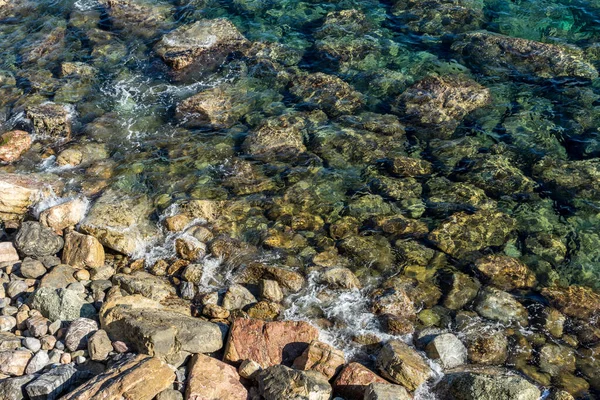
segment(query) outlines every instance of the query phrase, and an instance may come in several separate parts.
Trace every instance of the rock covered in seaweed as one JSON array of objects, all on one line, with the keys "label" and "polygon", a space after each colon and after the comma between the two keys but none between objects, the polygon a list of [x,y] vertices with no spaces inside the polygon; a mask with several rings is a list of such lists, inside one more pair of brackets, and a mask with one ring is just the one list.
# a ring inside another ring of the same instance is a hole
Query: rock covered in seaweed
[{"label": "rock covered in seaweed", "polygon": [[413,0],[396,0],[392,8],[392,13],[400,18],[400,21],[404,23],[410,30],[418,33],[438,36],[447,33],[468,32],[480,27],[484,21],[484,17],[483,2],[476,0],[432,0],[424,2]]}]

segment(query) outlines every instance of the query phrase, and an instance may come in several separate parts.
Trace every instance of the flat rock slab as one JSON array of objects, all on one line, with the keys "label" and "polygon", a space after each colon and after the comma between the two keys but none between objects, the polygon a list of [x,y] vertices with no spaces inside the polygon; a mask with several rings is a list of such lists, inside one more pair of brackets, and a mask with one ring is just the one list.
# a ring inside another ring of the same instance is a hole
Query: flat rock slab
[{"label": "flat rock slab", "polygon": [[189,372],[186,391],[186,400],[193,400],[216,399],[223,400],[246,400],[248,396],[248,392],[240,382],[240,377],[235,368],[216,359],[202,354],[197,354],[192,357],[189,368]]},{"label": "flat rock slab", "polygon": [[143,355],[137,355],[120,363],[109,370],[96,376],[61,399],[64,400],[119,400],[123,399],[152,400],[157,394],[170,387],[175,379],[175,373],[166,363],[156,358]]},{"label": "flat rock slab", "polygon": [[318,338],[318,329],[304,321],[283,321],[267,322],[259,320],[237,318],[232,325],[225,350],[224,361],[234,363],[238,363],[244,360],[251,360],[256,362],[264,368],[282,363],[289,365],[308,348],[309,343]]}]

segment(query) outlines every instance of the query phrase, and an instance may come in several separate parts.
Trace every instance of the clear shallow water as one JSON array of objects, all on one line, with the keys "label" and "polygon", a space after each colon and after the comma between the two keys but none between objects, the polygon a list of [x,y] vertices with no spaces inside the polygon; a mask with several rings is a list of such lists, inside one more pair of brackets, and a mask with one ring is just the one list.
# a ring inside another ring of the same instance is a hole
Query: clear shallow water
[{"label": "clear shallow water", "polygon": [[[579,284],[600,289],[600,199],[599,78],[538,73],[545,65],[515,70],[493,65],[494,72],[452,49],[460,34],[478,30],[580,49],[578,57],[593,68],[600,66],[600,3],[593,1],[460,1],[449,11],[436,2],[421,5],[406,1],[325,1],[209,0],[138,1],[155,15],[157,24],[122,24],[96,0],[18,2],[15,10],[0,13],[0,131],[28,127],[23,110],[46,101],[70,105],[74,140],[61,145],[39,141],[19,162],[1,169],[6,172],[52,172],[67,184],[67,196],[82,193],[93,201],[109,188],[125,196],[146,195],[152,207],[151,222],[158,225],[182,202],[190,199],[231,200],[227,223],[219,231],[256,247],[264,261],[293,268],[309,276],[310,287],[289,299],[285,317],[314,319],[310,312],[336,323],[324,330],[327,340],[357,355],[357,346],[348,342],[357,331],[386,337],[369,307],[369,291],[391,276],[405,276],[427,283],[436,270],[451,266],[470,271],[469,263],[484,254],[505,254],[521,259],[535,274],[541,286]],[[229,19],[249,41],[279,44],[265,63],[250,55],[232,54],[224,62],[184,81],[175,80],[153,49],[164,33],[199,20],[223,17]],[[297,111],[313,111],[315,104],[292,90],[299,75],[319,72],[337,76],[360,93],[362,104],[349,111],[330,110],[304,132],[305,152],[300,156],[257,157],[243,146],[247,136],[258,129],[265,119]],[[489,90],[491,101],[460,118],[450,134],[423,137],[415,121],[398,107],[398,96],[425,77],[457,75],[470,78]],[[412,231],[402,233],[382,227],[376,218],[400,214],[432,231],[454,213],[496,209],[514,219],[516,225],[506,239],[461,258],[440,253],[431,237]],[[185,127],[175,116],[176,105],[193,94],[217,87],[229,88],[237,119],[228,129],[207,126]],[[310,278],[311,267],[327,265],[347,265],[358,275],[366,289],[333,294],[329,302],[318,299],[322,288]],[[159,236],[141,244],[135,253],[149,263],[173,256],[175,236],[161,229]],[[431,162],[431,170],[413,177],[389,173],[389,160],[400,155]],[[97,161],[72,167],[57,166],[57,156],[67,148],[91,145]],[[222,288],[235,279],[234,267],[209,258],[206,286]],[[356,116],[367,112],[392,115],[407,133],[380,134],[395,127],[387,121],[372,129],[356,123]],[[80,62],[95,67],[90,78],[61,76],[60,69],[64,62]],[[334,233],[337,226],[354,233],[347,236]]]}]

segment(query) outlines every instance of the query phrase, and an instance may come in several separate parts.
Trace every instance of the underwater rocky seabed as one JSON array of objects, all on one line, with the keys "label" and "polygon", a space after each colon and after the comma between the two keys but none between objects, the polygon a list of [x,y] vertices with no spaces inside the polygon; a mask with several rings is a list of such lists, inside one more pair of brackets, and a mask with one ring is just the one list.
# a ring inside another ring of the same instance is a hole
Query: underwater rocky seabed
[{"label": "underwater rocky seabed", "polygon": [[0,399],[99,399],[122,399],[254,399],[476,399],[600,399],[600,79],[600,1],[406,0],[271,1],[267,0],[0,0],[0,219],[3,224],[0,247]]}]

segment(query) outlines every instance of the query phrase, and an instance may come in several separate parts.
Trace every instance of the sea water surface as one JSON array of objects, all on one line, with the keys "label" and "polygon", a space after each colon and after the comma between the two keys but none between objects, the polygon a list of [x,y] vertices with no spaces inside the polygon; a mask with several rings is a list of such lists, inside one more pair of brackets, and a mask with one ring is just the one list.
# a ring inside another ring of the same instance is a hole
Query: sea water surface
[{"label": "sea water surface", "polygon": [[[600,2],[595,0],[331,0],[11,0],[0,2],[0,133],[14,129],[32,130],[26,109],[47,102],[66,105],[72,127],[72,140],[58,141],[38,136],[33,147],[15,164],[0,166],[0,172],[49,174],[65,183],[65,198],[83,196],[93,204],[108,193],[115,203],[127,198],[144,205],[144,216],[154,228],[128,256],[145,259],[146,266],[175,257],[174,240],[188,233],[167,232],[164,219],[179,214],[188,200],[222,201],[225,216],[210,226],[214,233],[232,238],[240,249],[253,248],[253,261],[282,266],[301,272],[309,282],[302,291],[288,297],[281,318],[310,320],[322,328],[324,339],[345,350],[348,357],[371,362],[370,344],[392,337],[371,306],[376,289],[390,288],[397,279],[422,295],[415,327],[455,328],[457,312],[473,312],[472,303],[449,309],[440,292],[456,270],[485,281],[472,265],[481,258],[499,254],[518,259],[535,274],[535,286],[510,291],[522,304],[549,304],[538,294],[543,287],[580,285],[600,290],[600,84],[596,70],[600,65]],[[157,53],[157,44],[165,34],[196,21],[227,18],[255,49],[232,51],[213,63],[202,64],[185,77],[175,75]],[[511,340],[524,336],[533,343],[533,355],[523,365],[512,355],[499,364],[522,372],[548,389],[565,380],[537,370],[536,352],[545,341],[554,341],[579,352],[593,345],[579,342],[574,332],[558,339],[531,327],[508,331]],[[177,113],[177,105],[194,94],[223,87],[225,101],[215,106],[226,123],[189,124]],[[206,256],[202,290],[222,290],[237,279],[250,259]],[[271,139],[286,144],[279,149],[272,143],[258,154],[248,143],[253,134],[281,116],[293,116],[284,129],[299,129],[302,142],[288,146],[287,137]],[[338,266],[350,268],[361,280],[361,289],[328,291],[318,278],[320,269]],[[427,87],[418,84],[434,77],[460,79],[433,95],[445,99],[420,112],[418,104],[427,104]],[[567,368],[568,376],[588,382],[581,396],[593,398],[599,383],[580,370]],[[555,52],[523,42],[511,47],[510,37],[551,45]],[[477,89],[462,96],[446,92],[478,84]],[[85,157],[70,162],[65,151],[74,150]],[[501,39],[494,54],[486,45],[493,37]],[[478,31],[488,35],[482,42],[469,42]],[[64,73],[64,64],[80,66],[75,74]],[[455,225],[465,229],[459,238],[449,233]],[[326,76],[312,86],[307,82],[313,76]],[[207,223],[203,219],[190,221],[188,226]],[[64,200],[51,197],[44,206]],[[124,257],[115,251],[115,263]]]}]

